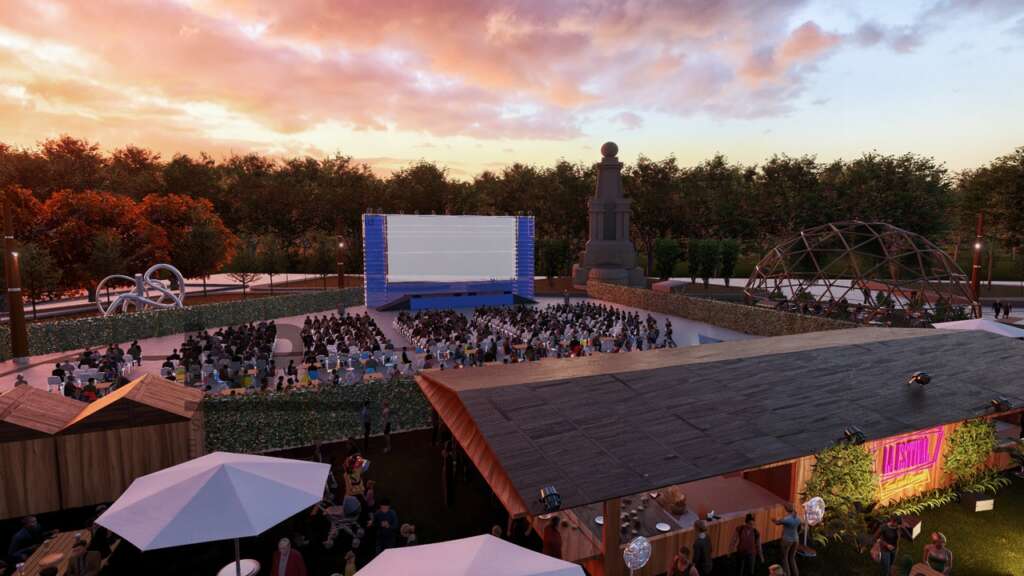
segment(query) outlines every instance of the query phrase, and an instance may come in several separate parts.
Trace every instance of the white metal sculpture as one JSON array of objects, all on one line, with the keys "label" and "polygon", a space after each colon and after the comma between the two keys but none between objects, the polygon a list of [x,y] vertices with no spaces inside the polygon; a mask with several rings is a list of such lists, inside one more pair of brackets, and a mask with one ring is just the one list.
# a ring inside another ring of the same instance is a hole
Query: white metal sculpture
[{"label": "white metal sculpture", "polygon": [[[144,274],[137,274],[133,277],[122,275],[111,275],[100,281],[96,288],[97,296],[110,280],[122,280],[134,285],[131,290],[121,293],[104,308],[102,301],[97,297],[97,306],[102,315],[107,316],[120,312],[127,312],[133,307],[135,312],[151,309],[183,308],[186,292],[185,281],[180,271],[172,265],[166,264],[156,264],[148,269]],[[153,277],[154,273],[162,270],[166,271],[173,275],[178,288],[176,295],[167,282]]]}]

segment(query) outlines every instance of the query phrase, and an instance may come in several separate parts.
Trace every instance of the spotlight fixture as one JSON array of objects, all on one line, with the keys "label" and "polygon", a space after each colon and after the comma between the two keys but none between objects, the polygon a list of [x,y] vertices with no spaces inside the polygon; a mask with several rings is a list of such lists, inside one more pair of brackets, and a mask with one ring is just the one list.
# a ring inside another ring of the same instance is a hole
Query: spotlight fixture
[{"label": "spotlight fixture", "polygon": [[543,487],[540,491],[540,501],[543,505],[545,512],[550,513],[557,511],[561,508],[562,501],[557,489],[552,485]]},{"label": "spotlight fixture", "polygon": [[1000,396],[989,401],[994,412],[1005,412],[1010,410],[1014,408],[1013,404],[1010,400],[1003,396]]},{"label": "spotlight fixture", "polygon": [[835,445],[858,445],[863,444],[866,440],[866,436],[863,431],[856,426],[849,426],[843,430],[843,436],[835,441]]},{"label": "spotlight fixture", "polygon": [[924,386],[931,382],[931,376],[927,373],[922,371],[918,371],[911,375],[908,381],[908,385],[918,384]]}]

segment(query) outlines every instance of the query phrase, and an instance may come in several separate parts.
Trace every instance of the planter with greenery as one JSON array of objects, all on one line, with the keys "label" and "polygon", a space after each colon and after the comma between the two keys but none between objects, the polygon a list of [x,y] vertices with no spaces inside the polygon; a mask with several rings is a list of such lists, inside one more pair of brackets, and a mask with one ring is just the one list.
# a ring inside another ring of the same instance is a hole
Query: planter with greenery
[{"label": "planter with greenery", "polygon": [[[340,305],[352,306],[362,303],[363,291],[356,289],[322,291],[190,306],[182,309],[156,310],[105,317],[92,317],[33,323],[28,326],[29,354],[38,355],[162,336],[216,327],[232,325],[330,310]],[[10,358],[10,331],[4,324],[0,329],[0,356],[4,359]]]},{"label": "planter with greenery", "polygon": [[431,426],[430,406],[413,379],[404,378],[370,385],[332,387],[319,390],[213,398],[203,400],[203,414],[207,450],[254,453],[312,445],[316,442],[338,441],[353,436],[361,438],[363,433],[360,411],[364,401],[369,402],[373,435],[382,433],[381,408],[384,400],[390,403],[392,430],[397,432]]},{"label": "planter with greenery", "polygon": [[875,472],[874,457],[864,445],[843,443],[825,449],[818,454],[813,468],[813,472],[802,496],[805,500],[817,496],[825,500],[826,516],[820,530],[815,535],[815,539],[821,543],[842,542],[850,545],[861,553],[872,546],[868,537],[877,523],[876,504],[879,485],[879,475]]}]

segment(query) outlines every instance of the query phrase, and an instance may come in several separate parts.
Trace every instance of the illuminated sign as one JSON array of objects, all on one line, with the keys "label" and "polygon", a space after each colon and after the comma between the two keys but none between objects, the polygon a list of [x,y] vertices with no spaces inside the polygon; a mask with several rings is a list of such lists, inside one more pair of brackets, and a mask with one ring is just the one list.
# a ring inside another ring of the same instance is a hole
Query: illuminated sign
[{"label": "illuminated sign", "polygon": [[881,482],[881,498],[885,499],[904,490],[917,488],[928,484],[932,477],[934,467],[937,463],[941,454],[944,433],[943,426],[887,439],[879,443],[875,448]]}]

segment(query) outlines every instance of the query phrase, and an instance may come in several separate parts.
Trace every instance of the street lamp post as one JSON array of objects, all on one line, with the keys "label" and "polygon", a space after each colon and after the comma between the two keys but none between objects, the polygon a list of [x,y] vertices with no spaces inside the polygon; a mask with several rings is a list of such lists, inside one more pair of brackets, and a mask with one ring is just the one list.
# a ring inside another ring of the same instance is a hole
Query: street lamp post
[{"label": "street lamp post", "polygon": [[344,288],[343,258],[344,242],[343,237],[339,235],[336,237],[337,241],[336,266],[337,264],[337,285],[338,289]]},{"label": "street lamp post", "polygon": [[976,230],[976,237],[974,246],[971,276],[971,282],[972,294],[974,301],[975,315],[978,319],[982,317],[982,311],[980,301],[980,285],[981,252],[983,247],[983,212],[977,213]]},{"label": "street lamp post", "polygon": [[4,218],[4,255],[9,315],[9,325],[11,333],[11,353],[16,363],[25,365],[28,361],[28,353],[27,332],[20,278],[20,274],[17,248],[15,243],[10,203],[6,199],[3,204]]}]

